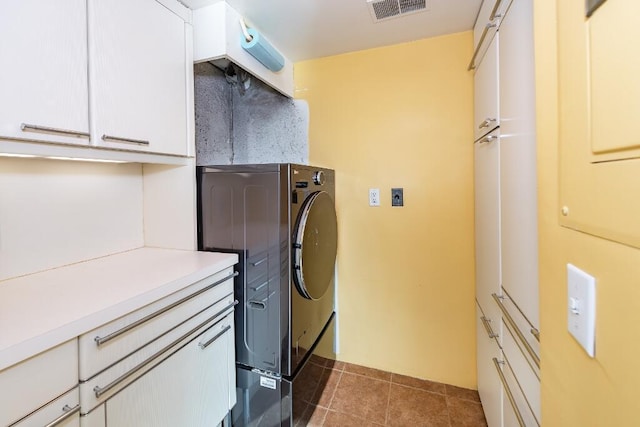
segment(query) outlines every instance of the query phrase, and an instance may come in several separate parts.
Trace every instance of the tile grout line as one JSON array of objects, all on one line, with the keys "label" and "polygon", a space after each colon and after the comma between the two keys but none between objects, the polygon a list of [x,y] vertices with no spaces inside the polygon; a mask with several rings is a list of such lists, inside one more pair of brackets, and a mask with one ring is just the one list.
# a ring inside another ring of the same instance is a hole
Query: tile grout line
[{"label": "tile grout line", "polygon": [[340,373],[337,381],[333,391],[331,395],[331,397],[328,403],[327,410],[329,410],[333,402],[336,393],[344,372],[343,371],[339,371]]},{"label": "tile grout line", "polygon": [[386,409],[385,414],[385,421],[384,426],[388,426],[390,421],[389,418],[389,414],[391,395],[391,385],[393,384],[392,379],[393,381],[393,374],[392,372],[391,377],[389,383],[389,392],[388,396]]},{"label": "tile grout line", "polygon": [[340,372],[337,382],[327,406],[325,415],[323,420],[322,421],[321,426],[324,426],[330,411],[340,413],[337,411],[333,411],[331,410],[331,406],[335,397],[337,390],[342,378],[343,370],[338,371],[338,370],[335,371]]}]

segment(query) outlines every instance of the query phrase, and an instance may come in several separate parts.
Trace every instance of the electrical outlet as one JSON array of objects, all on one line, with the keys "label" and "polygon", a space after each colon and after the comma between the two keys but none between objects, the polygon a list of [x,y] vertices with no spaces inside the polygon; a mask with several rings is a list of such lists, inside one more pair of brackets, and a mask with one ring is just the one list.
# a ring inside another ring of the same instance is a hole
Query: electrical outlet
[{"label": "electrical outlet", "polygon": [[369,191],[369,206],[375,207],[380,206],[380,190],[377,188],[370,188]]},{"label": "electrical outlet", "polygon": [[595,278],[574,266],[567,263],[568,302],[567,306],[568,324],[569,331],[591,357],[595,357],[595,314],[596,307],[595,300]]}]

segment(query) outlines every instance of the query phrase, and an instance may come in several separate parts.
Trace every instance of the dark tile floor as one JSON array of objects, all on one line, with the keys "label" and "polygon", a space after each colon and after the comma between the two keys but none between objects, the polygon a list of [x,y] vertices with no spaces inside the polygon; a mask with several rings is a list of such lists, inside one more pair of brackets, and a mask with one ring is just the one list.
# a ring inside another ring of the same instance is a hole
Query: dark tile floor
[{"label": "dark tile floor", "polygon": [[417,427],[476,427],[487,426],[477,391],[409,377],[351,364],[313,357],[301,373],[300,381],[296,383],[296,391],[299,397],[294,402],[294,412],[295,426],[359,427],[366,426]]}]

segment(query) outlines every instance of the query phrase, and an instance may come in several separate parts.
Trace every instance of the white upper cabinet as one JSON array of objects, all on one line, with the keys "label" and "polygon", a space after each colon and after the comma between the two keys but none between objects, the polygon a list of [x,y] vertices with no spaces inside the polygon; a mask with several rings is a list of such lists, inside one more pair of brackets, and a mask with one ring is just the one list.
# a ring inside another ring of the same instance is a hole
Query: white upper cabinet
[{"label": "white upper cabinet", "polygon": [[500,125],[499,96],[499,91],[498,36],[495,36],[490,43],[482,60],[478,65],[475,72],[474,89],[474,139],[477,140]]},{"label": "white upper cabinet", "polygon": [[92,138],[98,146],[120,149],[186,156],[188,152],[187,147],[187,82],[185,20],[154,0],[114,0],[108,1],[88,0],[89,30],[89,69],[91,93]]},{"label": "white upper cabinet", "polygon": [[0,70],[0,139],[22,139],[71,144],[89,144],[87,65],[87,40],[86,9],[84,0],[3,0],[0,4],[0,56],[2,63]]},{"label": "white upper cabinet", "polygon": [[195,10],[193,14],[194,38],[194,55],[193,60],[198,63],[208,61],[216,63],[219,59],[223,65],[230,61],[237,65],[284,95],[291,98],[294,96],[294,67],[292,62],[284,56],[284,67],[279,72],[274,72],[265,67],[255,58],[240,46],[243,37],[240,24],[241,14],[230,6],[227,2],[221,1]]},{"label": "white upper cabinet", "polygon": [[22,155],[172,164],[185,164],[185,157],[194,155],[193,138],[187,133],[192,132],[193,110],[192,69],[191,12],[175,0],[59,0],[55,2],[44,0],[3,0],[0,4],[0,116],[0,153]]}]

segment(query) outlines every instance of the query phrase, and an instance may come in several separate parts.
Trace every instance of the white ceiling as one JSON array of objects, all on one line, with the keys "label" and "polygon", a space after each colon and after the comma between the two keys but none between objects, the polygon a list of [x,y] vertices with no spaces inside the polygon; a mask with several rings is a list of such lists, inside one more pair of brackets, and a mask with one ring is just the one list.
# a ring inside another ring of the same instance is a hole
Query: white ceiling
[{"label": "white ceiling", "polygon": [[[469,30],[472,28],[482,0],[426,0],[430,10],[374,23],[369,12],[366,0],[227,0],[227,3],[244,16],[248,25],[256,28],[292,62],[412,41],[420,39]],[[223,0],[180,0],[183,4],[194,9]]]}]

